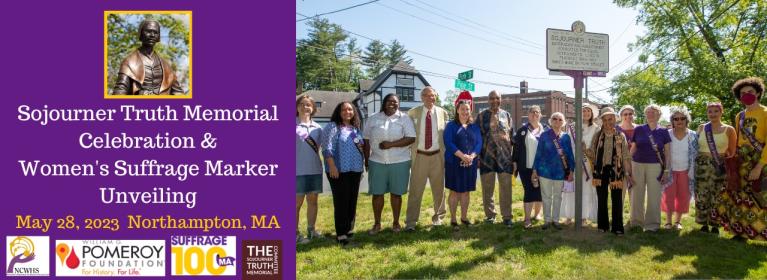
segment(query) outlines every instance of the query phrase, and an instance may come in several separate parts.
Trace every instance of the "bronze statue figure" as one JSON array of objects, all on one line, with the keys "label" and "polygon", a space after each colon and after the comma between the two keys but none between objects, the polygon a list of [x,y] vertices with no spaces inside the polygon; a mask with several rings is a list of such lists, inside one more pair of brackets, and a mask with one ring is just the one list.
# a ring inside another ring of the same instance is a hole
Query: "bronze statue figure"
[{"label": "bronze statue figure", "polygon": [[158,53],[153,51],[154,45],[160,41],[160,23],[154,20],[143,20],[139,26],[139,39],[142,43],[141,47],[133,51],[122,61],[114,88],[113,94],[118,95],[170,95],[184,94],[183,90],[180,86],[172,69],[171,64],[167,59],[160,57]]}]

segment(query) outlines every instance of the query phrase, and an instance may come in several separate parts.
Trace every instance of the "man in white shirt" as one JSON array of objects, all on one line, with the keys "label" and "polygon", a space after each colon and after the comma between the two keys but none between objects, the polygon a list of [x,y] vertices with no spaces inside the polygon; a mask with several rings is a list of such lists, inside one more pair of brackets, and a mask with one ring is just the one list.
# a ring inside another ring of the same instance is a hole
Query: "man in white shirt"
[{"label": "man in white shirt", "polygon": [[435,104],[437,91],[430,87],[426,87],[421,92],[421,98],[423,105],[408,110],[408,116],[412,119],[416,132],[415,144],[411,146],[411,174],[405,225],[405,231],[413,231],[419,219],[423,194],[428,179],[431,188],[434,208],[434,213],[432,217],[432,225],[441,225],[446,212],[444,197],[444,147],[443,134],[445,126],[449,118],[449,113]]}]

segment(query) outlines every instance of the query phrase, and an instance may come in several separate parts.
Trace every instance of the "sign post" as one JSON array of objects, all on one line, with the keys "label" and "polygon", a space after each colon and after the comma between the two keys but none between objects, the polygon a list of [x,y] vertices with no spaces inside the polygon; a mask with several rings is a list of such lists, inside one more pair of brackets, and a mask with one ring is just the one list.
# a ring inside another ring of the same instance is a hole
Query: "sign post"
[{"label": "sign post", "polygon": [[[586,33],[584,23],[576,20],[572,25],[570,31],[550,28],[546,30],[547,52],[546,50],[547,69],[560,72],[574,79],[575,99],[575,111],[576,117],[574,146],[575,146],[575,215],[575,228],[578,232],[582,227],[582,202],[584,165],[580,162],[584,159],[583,149],[581,144],[583,140],[582,91],[584,77],[593,76],[605,76],[609,69],[609,38],[608,34]],[[594,112],[594,117],[598,117],[598,112]]]}]

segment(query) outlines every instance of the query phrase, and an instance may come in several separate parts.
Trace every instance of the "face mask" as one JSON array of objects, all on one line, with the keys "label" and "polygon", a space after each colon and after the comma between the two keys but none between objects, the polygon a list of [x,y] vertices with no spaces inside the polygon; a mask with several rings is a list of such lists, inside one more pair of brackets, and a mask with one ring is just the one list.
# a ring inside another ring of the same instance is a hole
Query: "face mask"
[{"label": "face mask", "polygon": [[740,101],[747,106],[752,105],[756,100],[756,95],[750,94],[744,94],[740,96]]}]

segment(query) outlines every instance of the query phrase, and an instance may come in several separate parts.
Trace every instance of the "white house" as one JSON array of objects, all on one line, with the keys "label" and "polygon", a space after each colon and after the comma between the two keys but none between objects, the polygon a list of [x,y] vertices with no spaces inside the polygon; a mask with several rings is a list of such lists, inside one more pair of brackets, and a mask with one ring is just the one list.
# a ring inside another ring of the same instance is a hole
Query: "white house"
[{"label": "white house", "polygon": [[323,126],[328,123],[329,123],[336,106],[345,101],[352,102],[356,98],[358,94],[353,92],[340,92],[316,90],[310,90],[296,96],[296,100],[301,96],[306,95],[310,96],[315,102],[316,111],[312,119]]},{"label": "white house", "polygon": [[420,92],[425,87],[430,85],[426,80],[414,67],[403,61],[399,61],[397,64],[378,75],[375,80],[360,80],[359,94],[354,101],[361,112],[363,120],[381,110],[383,97],[391,93],[396,93],[400,99],[400,111],[406,111],[421,104]]}]

